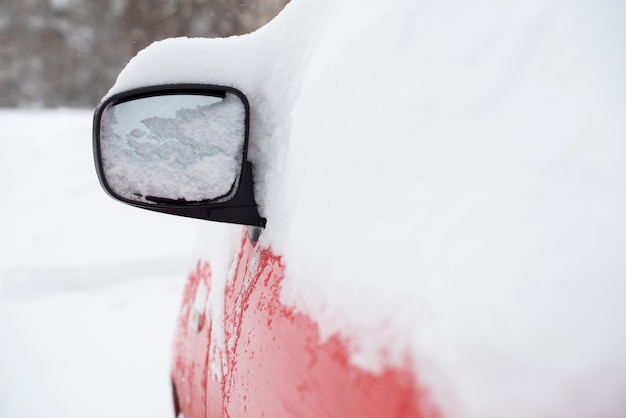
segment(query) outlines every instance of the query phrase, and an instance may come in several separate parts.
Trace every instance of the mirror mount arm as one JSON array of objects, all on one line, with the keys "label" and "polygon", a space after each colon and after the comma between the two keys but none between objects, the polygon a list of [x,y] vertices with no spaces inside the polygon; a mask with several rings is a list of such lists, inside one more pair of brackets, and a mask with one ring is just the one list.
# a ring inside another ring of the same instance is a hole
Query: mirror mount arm
[{"label": "mirror mount arm", "polygon": [[218,206],[207,209],[207,219],[220,222],[235,223],[253,226],[265,227],[266,219],[261,217],[258,212],[258,207],[254,197],[253,174],[253,168],[251,163],[247,161],[244,164],[239,190],[233,199],[223,206]]},{"label": "mirror mount arm", "polygon": [[219,222],[232,223],[251,226],[255,226],[263,228],[266,224],[266,219],[260,216],[258,212],[258,207],[254,198],[253,175],[252,163],[245,161],[241,178],[239,188],[234,198],[228,202],[223,204],[216,204],[209,207],[198,207],[190,206],[185,208],[177,207],[168,207],[164,205],[159,206],[130,203],[131,205],[158,212],[187,217]]}]

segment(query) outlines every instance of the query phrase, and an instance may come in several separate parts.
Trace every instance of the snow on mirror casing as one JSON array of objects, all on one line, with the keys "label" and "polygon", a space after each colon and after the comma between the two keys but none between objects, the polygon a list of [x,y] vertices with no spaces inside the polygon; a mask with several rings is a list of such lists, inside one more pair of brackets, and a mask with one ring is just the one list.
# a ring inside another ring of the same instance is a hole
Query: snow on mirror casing
[{"label": "snow on mirror casing", "polygon": [[104,178],[112,192],[127,200],[146,203],[195,202],[226,200],[237,184],[241,172],[246,125],[246,109],[240,98],[236,94],[225,93],[223,97],[210,95],[186,94],[173,94],[145,97],[110,103],[102,112],[100,130],[100,149]]}]

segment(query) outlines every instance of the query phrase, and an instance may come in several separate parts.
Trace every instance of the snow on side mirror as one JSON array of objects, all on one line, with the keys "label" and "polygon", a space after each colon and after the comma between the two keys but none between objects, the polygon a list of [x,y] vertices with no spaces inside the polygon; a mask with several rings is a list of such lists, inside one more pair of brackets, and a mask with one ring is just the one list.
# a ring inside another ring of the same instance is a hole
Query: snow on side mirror
[{"label": "snow on side mirror", "polygon": [[210,94],[195,94],[191,91],[165,95],[141,96],[110,101],[102,108],[99,135],[99,153],[102,163],[104,181],[112,193],[126,200],[154,204],[162,202],[216,202],[226,200],[231,196],[241,174],[243,150],[245,139],[246,111],[244,104],[238,96],[232,93],[215,91]]},{"label": "snow on side mirror", "polygon": [[246,160],[249,125],[249,108],[247,100],[242,93],[232,88],[211,86],[187,86],[173,85],[140,89],[112,96],[99,105],[94,116],[94,153],[98,175],[102,186],[113,198],[138,207],[191,217],[261,226],[264,221],[259,217],[253,195],[251,166]]}]

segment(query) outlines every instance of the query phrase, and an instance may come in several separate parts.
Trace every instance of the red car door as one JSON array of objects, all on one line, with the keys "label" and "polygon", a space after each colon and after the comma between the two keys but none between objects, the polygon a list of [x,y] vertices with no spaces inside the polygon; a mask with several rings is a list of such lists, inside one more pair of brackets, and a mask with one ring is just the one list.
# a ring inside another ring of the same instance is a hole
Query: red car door
[{"label": "red car door", "polygon": [[[193,305],[198,282],[205,280],[210,286],[210,268],[201,262],[190,277],[184,300],[175,347],[173,378],[182,411],[187,418],[208,417],[437,417],[437,412],[428,406],[425,394],[420,390],[414,374],[408,365],[405,369],[389,369],[377,375],[364,371],[351,364],[346,345],[338,335],[321,342],[317,326],[311,319],[280,303],[280,286],[286,272],[281,258],[270,249],[256,247],[246,231],[242,237],[236,261],[236,271],[224,294],[224,317],[225,347],[218,351],[208,338],[206,321],[200,331],[193,333],[189,323],[190,309]],[[224,358],[223,376],[213,373],[207,363],[218,360],[209,357],[221,353]]]},{"label": "red car door", "polygon": [[195,269],[189,276],[185,287],[183,301],[180,311],[174,347],[175,356],[173,362],[175,385],[176,390],[175,395],[176,410],[180,409],[184,410],[184,416],[191,417],[206,417],[205,407],[207,374],[207,355],[210,342],[210,324],[207,320],[205,305],[210,287],[211,273],[209,263],[198,261]]}]

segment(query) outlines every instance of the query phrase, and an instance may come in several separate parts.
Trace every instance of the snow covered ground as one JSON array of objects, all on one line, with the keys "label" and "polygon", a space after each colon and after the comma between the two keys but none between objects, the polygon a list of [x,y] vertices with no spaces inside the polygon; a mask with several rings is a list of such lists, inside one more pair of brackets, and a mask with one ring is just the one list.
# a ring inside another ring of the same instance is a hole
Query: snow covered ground
[{"label": "snow covered ground", "polygon": [[198,221],[141,211],[116,203],[104,194],[97,181],[91,155],[91,111],[62,109],[46,111],[22,111],[0,110],[0,259],[0,418],[52,418],[132,416],[171,417],[171,403],[168,377],[171,341],[186,274],[192,265],[194,244]]}]

